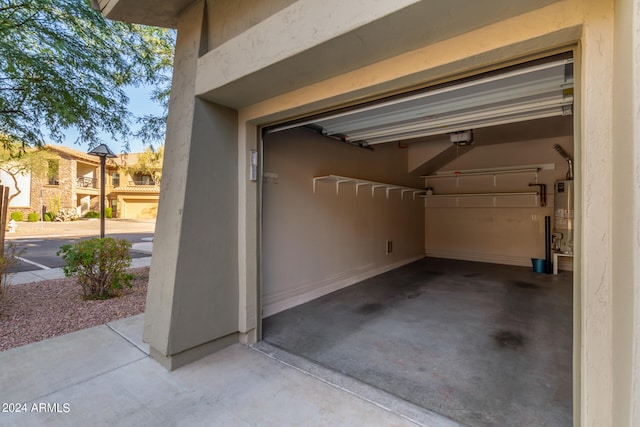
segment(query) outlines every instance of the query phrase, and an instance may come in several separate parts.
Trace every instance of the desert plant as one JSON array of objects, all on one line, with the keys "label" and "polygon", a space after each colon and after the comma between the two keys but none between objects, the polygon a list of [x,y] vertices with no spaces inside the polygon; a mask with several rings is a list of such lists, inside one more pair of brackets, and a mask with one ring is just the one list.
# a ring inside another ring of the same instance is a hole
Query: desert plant
[{"label": "desert plant", "polygon": [[105,207],[105,218],[112,218],[112,208],[110,207]]},{"label": "desert plant", "polygon": [[60,195],[56,195],[56,196],[49,200],[49,211],[50,211],[54,214],[54,218],[57,215],[61,208],[61,199]]},{"label": "desert plant", "polygon": [[35,212],[31,212],[30,214],[29,212],[27,219],[28,217],[28,222],[38,222],[39,220],[39,214]]},{"label": "desert plant", "polygon": [[10,218],[15,221],[18,222],[22,221],[24,220],[24,216],[22,212],[18,211],[14,212],[12,212]]},{"label": "desert plant", "polygon": [[125,270],[131,265],[130,253],[131,243],[125,239],[102,238],[93,238],[72,244],[62,245],[57,253],[65,262],[63,269],[66,277],[76,277],[83,290],[85,299],[105,299],[115,296],[117,292],[125,287],[131,287],[134,276]]},{"label": "desert plant", "polygon": [[49,222],[54,221],[55,217],[55,214],[52,212],[47,211],[44,215],[44,221]]},{"label": "desert plant", "polygon": [[83,216],[86,218],[98,218],[100,217],[100,213],[95,211],[89,211]]},{"label": "desert plant", "polygon": [[76,210],[77,209],[69,208],[62,208],[55,214],[54,221],[62,222],[79,220],[78,219],[80,218]]}]

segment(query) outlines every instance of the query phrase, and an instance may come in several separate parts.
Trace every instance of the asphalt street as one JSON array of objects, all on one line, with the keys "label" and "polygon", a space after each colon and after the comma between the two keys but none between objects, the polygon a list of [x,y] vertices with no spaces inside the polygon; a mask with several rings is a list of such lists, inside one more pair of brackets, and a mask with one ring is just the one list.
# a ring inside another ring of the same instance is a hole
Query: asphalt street
[{"label": "asphalt street", "polygon": [[[15,248],[18,254],[18,262],[10,268],[10,272],[30,271],[39,269],[58,268],[64,266],[64,261],[56,254],[60,247],[65,244],[72,244],[82,240],[88,239],[94,236],[70,237],[58,237],[48,238],[44,236],[40,237],[17,239],[12,240],[12,244]],[[125,233],[123,234],[114,234],[107,236],[119,239],[125,239],[133,243],[148,241],[153,238],[153,233]],[[136,251],[132,249],[130,252],[132,258],[144,257],[150,254]]]},{"label": "asphalt street", "polygon": [[[56,253],[62,245],[76,242],[80,240],[99,236],[100,222],[96,220],[82,220],[70,222],[57,222],[19,223],[17,229],[13,232],[6,234],[5,247],[14,246],[18,252],[18,262],[8,271],[13,272],[29,271],[62,267],[64,263]],[[152,241],[155,229],[155,220],[130,220],[108,219],[105,225],[106,236],[129,240],[132,244]],[[131,258],[148,257],[150,253],[131,250]]]}]

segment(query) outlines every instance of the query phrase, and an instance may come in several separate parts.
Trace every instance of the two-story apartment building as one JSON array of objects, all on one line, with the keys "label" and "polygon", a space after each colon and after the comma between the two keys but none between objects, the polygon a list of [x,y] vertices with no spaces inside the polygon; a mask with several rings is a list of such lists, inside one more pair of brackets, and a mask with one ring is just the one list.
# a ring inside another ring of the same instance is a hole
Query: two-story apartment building
[{"label": "two-story apartment building", "polygon": [[[49,153],[42,161],[47,163],[45,173],[24,174],[16,178],[20,193],[9,205],[10,212],[19,211],[25,213],[36,212],[41,215],[45,211],[53,212],[63,209],[76,209],[78,215],[84,216],[88,211],[99,211],[100,183],[99,158],[68,147],[51,145],[46,147]],[[159,185],[151,175],[136,172],[131,166],[136,165],[137,153],[122,154],[107,161],[107,179],[105,184],[107,205],[112,208],[113,217],[130,219],[155,218],[159,196]],[[4,178],[3,183],[12,187],[12,194],[17,193],[13,180]]]}]

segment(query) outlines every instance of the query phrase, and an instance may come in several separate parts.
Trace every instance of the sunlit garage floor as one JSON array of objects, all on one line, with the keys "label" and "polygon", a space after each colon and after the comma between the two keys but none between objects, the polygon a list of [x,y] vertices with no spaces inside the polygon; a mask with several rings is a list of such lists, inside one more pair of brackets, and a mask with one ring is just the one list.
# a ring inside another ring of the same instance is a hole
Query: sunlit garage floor
[{"label": "sunlit garage floor", "polygon": [[471,426],[505,425],[520,426],[569,426],[572,422],[572,273],[562,272],[556,276],[531,272],[529,268],[429,258],[418,261],[270,317],[263,321],[264,339],[275,346],[385,391],[417,405]]}]

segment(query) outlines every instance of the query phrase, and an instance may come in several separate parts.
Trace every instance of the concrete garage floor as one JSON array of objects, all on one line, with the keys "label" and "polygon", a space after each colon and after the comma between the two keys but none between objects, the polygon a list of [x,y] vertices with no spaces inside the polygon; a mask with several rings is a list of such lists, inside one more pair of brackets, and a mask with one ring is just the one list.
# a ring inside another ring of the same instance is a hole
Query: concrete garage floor
[{"label": "concrete garage floor", "polygon": [[529,268],[430,258],[418,261],[270,317],[263,321],[264,339],[270,344],[371,385],[419,406],[441,414],[469,426],[507,425],[516,426],[570,426],[572,422],[572,273],[562,272],[556,276],[531,272]]}]

